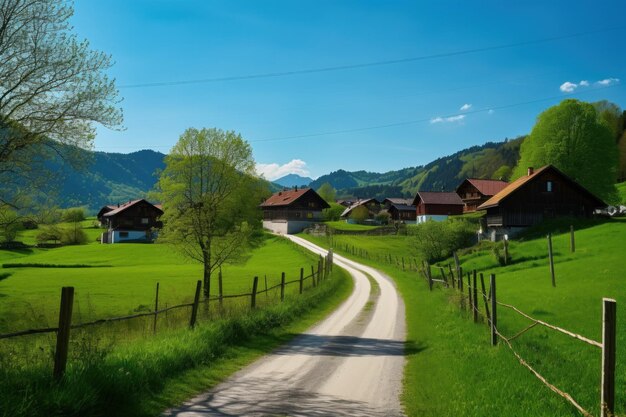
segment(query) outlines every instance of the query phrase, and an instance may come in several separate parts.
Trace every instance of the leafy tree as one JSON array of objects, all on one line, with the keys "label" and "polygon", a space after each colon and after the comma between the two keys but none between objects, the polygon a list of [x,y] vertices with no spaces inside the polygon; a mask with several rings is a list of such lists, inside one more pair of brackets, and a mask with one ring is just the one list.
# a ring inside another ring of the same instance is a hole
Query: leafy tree
[{"label": "leafy tree", "polygon": [[22,223],[20,217],[17,212],[6,207],[4,208],[0,208],[0,242],[13,242],[17,237],[18,233],[22,228]]},{"label": "leafy tree", "polygon": [[330,208],[322,210],[322,213],[324,221],[336,221],[340,219],[341,215],[346,208],[339,203],[329,202]]},{"label": "leafy tree", "polygon": [[611,131],[616,143],[619,141],[624,131],[625,115],[619,106],[614,103],[604,100],[598,102],[592,103],[597,112],[599,121],[605,124]]},{"label": "leafy tree", "polygon": [[368,219],[369,217],[369,212],[368,208],[363,205],[362,205],[355,207],[350,214],[350,218],[358,222],[362,222]]},{"label": "leafy tree", "polygon": [[440,222],[431,220],[410,228],[414,249],[418,256],[430,262],[437,261],[449,257],[455,250],[472,245],[474,241],[476,232],[476,227],[470,222],[465,220],[450,219]]},{"label": "leafy tree", "polygon": [[85,213],[83,208],[69,208],[71,209],[66,209],[63,213],[63,222],[78,223],[84,221],[86,217],[85,218]]},{"label": "leafy tree", "polygon": [[0,7],[0,204],[15,206],[21,203],[25,181],[17,181],[18,175],[24,176],[43,165],[46,150],[62,153],[72,160],[63,144],[89,147],[95,135],[95,122],[113,129],[121,125],[122,116],[118,106],[118,94],[113,80],[108,79],[104,72],[111,66],[110,56],[91,50],[87,41],[77,39],[69,20],[73,13],[72,3],[62,0],[2,0]]},{"label": "leafy tree", "polygon": [[55,225],[50,225],[52,226],[47,226],[43,228],[37,233],[36,237],[36,241],[40,244],[51,242],[55,244],[62,242],[63,236],[63,230],[59,227]]},{"label": "leafy tree", "polygon": [[73,226],[61,229],[61,242],[65,245],[77,245],[86,244],[88,240],[88,236],[82,228],[79,223],[74,223]]},{"label": "leafy tree", "polygon": [[255,178],[254,163],[251,146],[236,132],[213,129],[190,129],[184,132],[165,160],[166,166],[159,178],[157,198],[163,203],[164,215],[162,219],[165,225],[158,238],[173,245],[190,258],[203,264],[204,295],[209,298],[212,273],[224,263],[238,259],[253,242],[261,227],[259,206],[267,192],[262,182]]},{"label": "leafy tree", "polygon": [[323,184],[317,189],[317,192],[324,200],[330,204],[335,202],[336,195],[336,191],[332,186],[330,183],[327,182]]},{"label": "leafy tree", "polygon": [[505,181],[508,181],[513,171],[511,167],[507,165],[503,165],[495,171],[492,176],[492,179],[501,179]]},{"label": "leafy tree", "polygon": [[514,179],[525,175],[527,167],[540,167],[548,164],[552,164],[605,201],[612,202],[617,198],[615,183],[617,171],[617,153],[614,139],[610,129],[598,119],[596,110],[591,104],[571,99],[567,99],[540,114],[532,132],[522,144],[520,152],[520,159],[513,176]]},{"label": "leafy tree", "polygon": [[376,220],[382,224],[386,225],[387,223],[388,225],[391,219],[391,216],[389,212],[385,210],[383,210],[376,214],[375,219]]}]

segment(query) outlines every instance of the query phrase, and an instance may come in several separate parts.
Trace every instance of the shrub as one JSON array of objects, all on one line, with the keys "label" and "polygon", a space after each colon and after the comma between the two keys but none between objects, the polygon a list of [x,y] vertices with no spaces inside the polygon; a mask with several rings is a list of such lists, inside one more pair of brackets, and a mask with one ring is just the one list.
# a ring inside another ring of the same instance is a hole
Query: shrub
[{"label": "shrub", "polygon": [[69,228],[63,229],[61,239],[61,243],[68,245],[73,245],[86,244],[88,240],[87,234],[79,227],[74,226]]},{"label": "shrub", "polygon": [[376,220],[381,223],[379,224],[385,224],[383,225],[389,224],[390,218],[391,220],[391,214],[386,211],[381,211],[375,216],[375,220]]},{"label": "shrub", "polygon": [[52,225],[41,229],[41,230],[36,236],[36,240],[38,244],[43,244],[51,242],[57,244],[61,242],[63,238],[63,231],[59,226]]},{"label": "shrub", "polygon": [[475,235],[475,226],[471,223],[462,219],[449,219],[442,222],[430,221],[421,224],[416,227],[410,228],[416,250],[426,261],[433,262],[449,257],[453,251],[470,246],[474,243]]},{"label": "shrub", "polygon": [[83,208],[69,208],[63,212],[63,216],[62,217],[64,222],[73,223],[80,222],[85,220],[85,213]]},{"label": "shrub", "polygon": [[358,222],[362,222],[369,218],[369,212],[368,208],[362,205],[353,209],[350,215],[350,218]]},{"label": "shrub", "polygon": [[341,215],[345,209],[345,207],[340,204],[336,203],[330,203],[330,208],[326,209],[323,210],[322,213],[324,221],[335,221],[339,220]]}]

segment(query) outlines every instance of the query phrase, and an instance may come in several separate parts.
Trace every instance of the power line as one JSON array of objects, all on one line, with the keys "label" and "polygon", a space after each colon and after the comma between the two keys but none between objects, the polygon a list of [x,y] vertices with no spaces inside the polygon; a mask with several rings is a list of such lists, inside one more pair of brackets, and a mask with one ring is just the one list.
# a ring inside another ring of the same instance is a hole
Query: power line
[{"label": "power line", "polygon": [[389,60],[315,68],[307,69],[232,76],[188,80],[172,81],[165,81],[122,85],[117,88],[123,89],[146,88],[170,86],[174,86],[231,81],[270,78],[328,72],[398,64],[411,62],[422,61],[465,55],[532,45],[585,36],[611,31],[624,29],[626,26],[618,26],[564,35],[532,40],[456,51]]},{"label": "power line", "polygon": [[[306,134],[265,139],[251,140],[249,142],[254,143],[279,141],[324,136],[358,132],[372,130],[409,125],[433,121],[432,117],[399,122],[363,127],[338,130]],[[500,110],[520,106],[559,99],[563,99],[563,95],[553,96],[515,103],[487,107],[480,109],[454,113],[440,117],[444,119],[480,113],[488,112],[491,110]],[[590,90],[567,94],[567,96],[576,96],[590,93],[610,88],[623,87],[622,83],[609,86],[595,88]]]}]

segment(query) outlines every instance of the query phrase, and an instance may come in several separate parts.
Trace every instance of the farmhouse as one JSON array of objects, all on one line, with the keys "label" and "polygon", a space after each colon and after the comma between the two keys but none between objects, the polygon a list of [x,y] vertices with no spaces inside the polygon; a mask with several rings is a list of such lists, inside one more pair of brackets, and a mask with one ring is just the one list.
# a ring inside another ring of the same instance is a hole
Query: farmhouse
[{"label": "farmhouse", "polygon": [[97,216],[101,226],[108,229],[101,236],[101,243],[144,242],[152,242],[156,236],[155,229],[162,228],[162,223],[158,220],[163,213],[159,205],[153,205],[144,199],[140,199],[121,204],[104,206],[99,212]]},{"label": "farmhouse", "polygon": [[548,165],[536,170],[529,168],[527,174],[513,182],[477,208],[486,211],[486,224],[490,238],[494,240],[506,234],[513,235],[524,228],[538,223],[543,220],[563,216],[586,217],[592,216],[594,209],[607,206],[604,202],[552,165]]},{"label": "farmhouse", "polygon": [[416,219],[418,224],[429,220],[442,221],[451,215],[459,215],[463,213],[464,203],[456,192],[430,192],[418,191],[412,203],[416,208]]},{"label": "farmhouse", "polygon": [[467,213],[470,212],[475,212],[479,206],[506,187],[508,183],[500,180],[480,179],[473,179],[467,178],[457,187],[456,192],[460,196],[464,203],[463,211]]},{"label": "farmhouse", "polygon": [[314,222],[322,221],[322,210],[330,207],[328,203],[323,199],[311,188],[306,188],[300,189],[296,188],[292,190],[286,190],[275,193],[262,203],[260,206],[263,212],[263,227],[277,233],[290,234],[297,233],[310,226]]},{"label": "farmhouse", "polygon": [[350,220],[349,218],[355,209],[359,207],[365,207],[367,210],[367,219],[373,219],[381,210],[381,204],[377,199],[373,198],[358,200],[342,212],[341,217],[342,218]]},{"label": "farmhouse", "polygon": [[411,203],[414,202],[410,199],[400,198],[386,198],[383,202],[385,208],[390,215],[392,220],[394,221],[406,223],[415,223],[417,214],[416,211],[416,207]]}]

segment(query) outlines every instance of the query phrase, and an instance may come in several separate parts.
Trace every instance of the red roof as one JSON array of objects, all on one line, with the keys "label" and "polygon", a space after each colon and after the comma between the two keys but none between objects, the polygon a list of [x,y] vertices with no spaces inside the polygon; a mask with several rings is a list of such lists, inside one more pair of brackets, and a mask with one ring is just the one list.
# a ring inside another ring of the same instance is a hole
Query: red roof
[{"label": "red roof", "polygon": [[418,206],[420,200],[425,204],[453,205],[464,205],[464,203],[456,192],[430,192],[418,191],[412,205]]},{"label": "red roof", "polygon": [[509,185],[507,182],[499,180],[483,179],[475,179],[467,178],[457,189],[466,181],[473,185],[482,195],[487,196],[491,196],[495,195]]},{"label": "red roof", "polygon": [[109,207],[115,207],[113,210],[108,212],[103,215],[103,217],[107,217],[114,216],[119,213],[133,206],[138,203],[143,201],[151,205],[157,209],[158,210],[162,212],[162,211],[161,207],[155,206],[148,202],[144,199],[140,199],[136,200],[133,200],[121,205],[118,206],[120,207],[114,206],[106,206]]},{"label": "red roof", "polygon": [[305,188],[303,189],[295,189],[282,191],[275,193],[262,203],[261,202],[260,207],[273,207],[288,206],[292,204],[305,194],[309,192],[313,193],[321,200],[325,202],[325,208],[331,207],[311,188]]}]

